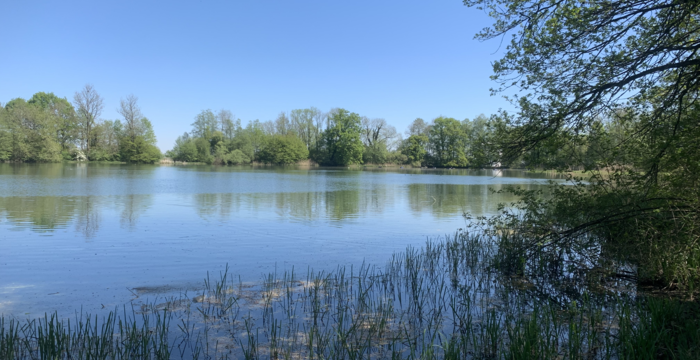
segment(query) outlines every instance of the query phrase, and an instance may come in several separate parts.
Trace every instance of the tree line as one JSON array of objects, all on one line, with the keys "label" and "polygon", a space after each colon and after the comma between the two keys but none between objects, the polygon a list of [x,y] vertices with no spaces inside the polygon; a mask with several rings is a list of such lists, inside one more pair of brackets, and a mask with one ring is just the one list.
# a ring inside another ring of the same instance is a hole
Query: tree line
[{"label": "tree line", "polygon": [[[236,119],[229,110],[204,110],[195,117],[191,130],[178,137],[173,148],[165,154],[177,161],[223,164],[246,164],[253,163],[290,164],[309,159],[326,166],[344,166],[352,164],[393,164],[436,167],[487,167],[552,168],[583,169],[585,165],[600,162],[606,154],[604,150],[623,142],[626,134],[634,127],[634,120],[624,116],[614,116],[598,119],[592,129],[576,137],[560,138],[524,151],[512,159],[502,156],[507,149],[501,140],[510,128],[510,115],[504,112],[490,116],[480,115],[473,119],[462,120],[441,116],[429,121],[418,118],[411,122],[404,136],[382,118],[371,119],[341,108],[332,109],[326,113],[312,107],[283,112],[273,121],[252,121],[243,126],[240,119]],[[631,161],[631,155],[619,152],[619,161]]]},{"label": "tree line", "polygon": [[29,99],[16,98],[0,107],[0,161],[19,162],[54,162],[79,159],[105,161],[119,161],[135,163],[153,163],[160,160],[162,155],[156,144],[156,137],[151,123],[141,112],[136,95],[129,95],[120,101],[118,112],[123,118],[116,120],[101,120],[100,116],[103,110],[103,99],[92,85],[88,84],[74,95],[72,104],[65,98],[61,98],[52,93],[38,92]]},{"label": "tree line", "polygon": [[274,121],[261,122],[255,119],[243,127],[240,119],[234,119],[230,111],[222,110],[215,114],[212,110],[205,110],[196,116],[191,130],[178,138],[173,149],[165,154],[177,161],[200,162],[223,164],[245,164],[253,162],[280,164],[292,164],[302,160],[310,159],[322,165],[335,166],[344,166],[352,164],[410,164],[416,166],[465,167],[471,164],[488,164],[482,155],[479,159],[467,157],[470,144],[474,144],[475,137],[488,131],[488,119],[482,115],[473,121],[439,117],[429,123],[419,118],[413,121],[404,140],[394,126],[387,123],[385,119],[377,118],[372,119],[341,108],[332,109],[326,113],[313,107],[282,112]]},{"label": "tree line", "polygon": [[[309,159],[322,165],[343,166],[354,164],[393,164],[436,167],[472,167],[476,168],[506,166],[525,168],[582,168],[600,162],[607,154],[606,150],[624,142],[626,134],[634,129],[636,120],[618,111],[617,115],[597,119],[589,129],[574,136],[551,137],[513,157],[507,157],[511,140],[505,141],[514,128],[511,116],[506,113],[461,120],[440,116],[429,122],[417,117],[410,125],[403,136],[383,118],[371,118],[340,108],[331,109],[328,113],[313,107],[282,112],[274,121],[250,121],[245,126],[228,110],[213,111],[205,109],[196,115],[190,131],[177,138],[173,147],[166,155],[176,161],[216,164],[249,164],[253,162],[275,164],[292,164]],[[0,108],[0,161],[25,162],[52,162],[82,158],[94,161],[118,161],[140,163],[154,163],[162,158],[151,122],[142,114],[136,96],[130,95],[122,99],[117,110],[122,119],[102,121],[103,99],[90,84],[75,94],[72,103],[51,93],[37,92],[28,101],[17,97]],[[631,163],[635,152],[617,151],[617,159],[623,163]]]}]

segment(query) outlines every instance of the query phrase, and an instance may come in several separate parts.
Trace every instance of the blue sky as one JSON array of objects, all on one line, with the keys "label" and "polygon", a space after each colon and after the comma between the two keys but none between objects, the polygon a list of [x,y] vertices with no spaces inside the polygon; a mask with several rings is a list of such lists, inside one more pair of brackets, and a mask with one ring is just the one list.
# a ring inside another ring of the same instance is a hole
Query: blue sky
[{"label": "blue sky", "polygon": [[229,109],[245,123],[250,120],[272,120],[282,111],[313,106],[325,111],[335,107],[341,107],[371,118],[384,118],[402,133],[416,116],[429,120],[441,115],[464,119],[510,107],[500,96],[490,96],[492,64],[502,53],[498,41],[480,42],[473,39],[475,33],[492,23],[484,12],[463,6],[460,0],[289,1],[98,1],[16,1],[3,3],[0,31],[3,35],[0,62],[0,103],[18,97],[29,98],[35,92],[46,91],[72,100],[73,94],[87,83],[92,83],[104,99],[103,119],[118,119],[117,108],[120,98],[132,93],[137,96],[143,113],[152,121],[162,151],[170,149],[176,137],[189,130],[195,115],[204,109]]}]

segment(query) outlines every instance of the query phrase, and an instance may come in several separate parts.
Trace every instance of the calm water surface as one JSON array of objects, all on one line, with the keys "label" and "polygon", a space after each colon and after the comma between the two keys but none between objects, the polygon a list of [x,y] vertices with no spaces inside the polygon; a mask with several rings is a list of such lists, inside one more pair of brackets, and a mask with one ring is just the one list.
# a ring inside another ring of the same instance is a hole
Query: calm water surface
[{"label": "calm water surface", "polygon": [[198,289],[207,271],[216,273],[226,265],[245,282],[259,280],[263,274],[293,269],[300,274],[308,269],[333,270],[339,265],[357,265],[363,262],[382,265],[392,253],[453,232],[465,224],[462,214],[487,215],[495,213],[498,204],[515,200],[508,196],[489,192],[512,184],[534,189],[542,186],[547,180],[519,171],[416,170],[370,171],[353,170],[195,166],[151,166],[88,164],[0,164],[0,313],[21,316],[38,316],[55,310],[62,316],[81,310],[94,312],[128,303],[134,297]]}]

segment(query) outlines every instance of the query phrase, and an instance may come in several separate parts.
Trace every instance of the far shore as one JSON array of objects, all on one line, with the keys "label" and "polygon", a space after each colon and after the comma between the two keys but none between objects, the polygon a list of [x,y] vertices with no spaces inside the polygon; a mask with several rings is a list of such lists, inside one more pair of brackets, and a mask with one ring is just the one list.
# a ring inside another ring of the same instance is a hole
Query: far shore
[{"label": "far shore", "polygon": [[[584,175],[593,173],[592,171],[576,170],[549,170],[499,166],[489,167],[447,167],[425,166],[417,166],[409,164],[384,163],[380,164],[371,163],[361,164],[352,164],[344,166],[326,166],[319,164],[312,160],[309,159],[290,164],[276,164],[256,162],[234,165],[232,166],[274,167],[285,166],[289,167],[312,168],[341,168],[354,170],[371,169],[407,169],[464,170],[519,170],[537,174],[553,175],[557,174],[575,177],[583,177]],[[210,165],[231,166],[214,163],[177,161],[170,158],[164,158],[155,163],[142,165],[187,166],[194,165],[200,166],[205,165]],[[110,161],[96,160],[88,161],[64,160],[60,163],[75,164],[86,164],[90,163],[99,164],[113,164],[117,165],[138,164],[142,163],[130,163],[122,161]],[[44,163],[30,162],[10,162],[6,161],[0,163],[19,164],[50,164],[51,162]],[[598,172],[604,176],[609,172],[606,168]]]}]

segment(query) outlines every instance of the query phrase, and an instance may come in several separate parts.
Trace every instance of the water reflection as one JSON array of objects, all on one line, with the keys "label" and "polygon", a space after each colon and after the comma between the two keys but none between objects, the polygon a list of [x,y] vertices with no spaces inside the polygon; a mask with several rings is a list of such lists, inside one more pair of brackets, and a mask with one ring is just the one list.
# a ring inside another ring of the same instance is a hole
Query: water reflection
[{"label": "water reflection", "polygon": [[153,199],[151,195],[133,195],[118,197],[117,201],[117,205],[121,210],[120,223],[122,227],[131,230],[136,229],[138,218],[149,210],[153,202]]},{"label": "water reflection", "polygon": [[[262,273],[285,267],[331,269],[340,264],[380,263],[393,253],[452,232],[465,224],[461,214],[486,215],[494,213],[500,203],[515,200],[507,195],[491,193],[490,188],[497,190],[508,184],[535,189],[544,182],[525,173],[504,171],[502,176],[494,176],[493,171],[437,170],[362,171],[312,169],[197,166],[189,167],[139,166],[100,164],[0,165],[0,254],[4,255],[0,260],[0,290],[32,285],[13,292],[11,302],[53,312],[56,294],[60,293],[67,312],[91,298],[96,304],[117,305],[131,296],[126,287],[201,283],[201,273],[229,263],[245,279],[254,280]],[[7,311],[27,312],[17,306]],[[45,310],[40,304],[52,304]]]},{"label": "water reflection", "polygon": [[73,198],[53,197],[0,197],[0,213],[3,218],[19,227],[30,227],[37,232],[45,232],[53,229],[65,227],[75,216],[77,199]]},{"label": "water reflection", "polygon": [[118,218],[121,229],[135,231],[140,227],[139,219],[149,213],[160,219],[166,214],[192,222],[194,218],[186,213],[192,208],[197,219],[228,221],[253,214],[270,220],[325,221],[334,226],[342,226],[344,222],[360,218],[422,216],[427,214],[437,219],[452,218],[466,212],[476,215],[493,214],[499,204],[516,200],[511,195],[492,193],[508,184],[516,184],[531,189],[543,186],[542,182],[531,179],[532,174],[508,170],[487,170],[469,171],[461,170],[431,171],[409,169],[392,172],[280,168],[274,169],[199,166],[178,168],[97,164],[58,164],[26,165],[0,164],[0,214],[0,218],[12,224],[15,229],[27,229],[39,233],[50,233],[54,230],[74,228],[75,232],[86,238],[94,238],[100,231],[102,223]]},{"label": "water reflection", "polygon": [[361,196],[361,192],[356,190],[343,190],[339,191],[317,192],[269,193],[235,194],[230,193],[220,194],[198,194],[194,196],[197,214],[204,219],[210,220],[216,218],[224,220],[229,218],[234,214],[243,212],[262,213],[273,213],[277,218],[297,220],[315,220],[326,219],[337,221],[358,217],[362,213],[367,212],[372,209],[379,211],[388,202],[382,202],[374,191]]},{"label": "water reflection", "polygon": [[[0,216],[19,229],[30,229],[35,232],[47,233],[57,229],[68,229],[72,223],[76,232],[87,238],[95,237],[103,221],[110,221],[113,216],[104,219],[103,212],[117,213],[121,228],[132,231],[138,230],[140,218],[154,209],[157,217],[160,211],[175,205],[193,208],[198,218],[209,221],[214,220],[225,221],[233,219],[243,214],[255,214],[267,217],[272,221],[276,219],[309,222],[323,219],[340,226],[344,221],[375,216],[389,212],[401,212],[406,205],[409,214],[415,217],[428,214],[436,218],[451,218],[467,212],[477,216],[491,214],[497,210],[499,203],[506,203],[516,200],[512,195],[493,193],[504,185],[470,185],[413,183],[401,186],[392,186],[385,184],[377,184],[367,189],[354,189],[318,192],[240,193],[205,193],[190,195],[177,195],[166,197],[161,195],[133,194],[118,196],[66,196],[0,197]],[[521,186],[531,189],[543,186],[539,184],[525,184]]]},{"label": "water reflection", "polygon": [[77,202],[75,214],[76,212],[75,228],[76,232],[80,233],[87,239],[93,238],[98,232],[100,225],[100,207],[97,198],[90,196],[82,198],[83,201]]},{"label": "water reflection", "polygon": [[[492,214],[496,212],[499,204],[513,202],[517,198],[509,194],[496,192],[503,189],[504,185],[500,184],[488,185],[466,185],[444,184],[409,184],[408,188],[409,206],[413,213],[429,212],[437,217],[450,217],[458,214],[469,213],[476,216]],[[519,186],[530,190],[543,187],[542,183],[520,184]]]}]

